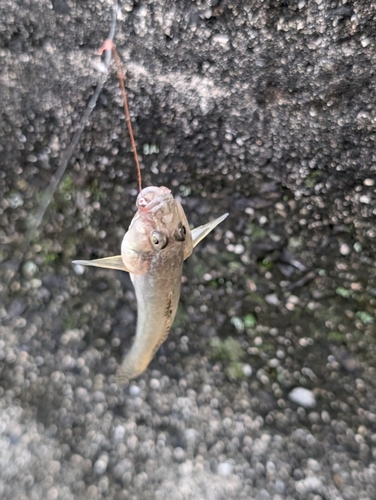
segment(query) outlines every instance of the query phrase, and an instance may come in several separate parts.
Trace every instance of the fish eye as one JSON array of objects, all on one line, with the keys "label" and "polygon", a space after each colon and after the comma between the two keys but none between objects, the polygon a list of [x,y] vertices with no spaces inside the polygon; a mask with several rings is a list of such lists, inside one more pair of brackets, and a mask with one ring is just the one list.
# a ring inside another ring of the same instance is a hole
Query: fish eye
[{"label": "fish eye", "polygon": [[174,233],[174,237],[176,241],[180,241],[181,242],[185,241],[186,231],[186,229],[184,225],[180,222],[177,228]]},{"label": "fish eye", "polygon": [[151,241],[154,247],[160,250],[164,249],[167,245],[168,243],[168,239],[166,235],[162,233],[157,231],[153,231],[150,236]]}]

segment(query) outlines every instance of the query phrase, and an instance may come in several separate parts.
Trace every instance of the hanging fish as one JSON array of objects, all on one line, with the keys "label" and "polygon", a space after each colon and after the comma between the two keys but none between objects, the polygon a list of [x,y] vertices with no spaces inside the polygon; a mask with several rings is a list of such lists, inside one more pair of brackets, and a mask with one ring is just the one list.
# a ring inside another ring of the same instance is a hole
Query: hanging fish
[{"label": "hanging fish", "polygon": [[117,382],[122,383],[139,375],[146,369],[159,347],[166,339],[176,314],[180,296],[183,261],[190,256],[195,246],[211,231],[229,215],[227,213],[212,221],[191,231],[182,206],[172,195],[168,188],[151,186],[143,189],[137,197],[137,211],[123,239],[121,247],[121,255],[89,261],[83,260],[72,261],[76,264],[127,271],[134,285],[137,301],[137,327],[135,340],[117,372]]},{"label": "hanging fish", "polygon": [[[227,213],[203,226],[191,230],[181,204],[175,199],[168,188],[151,186],[141,189],[141,177],[137,154],[132,132],[124,85],[118,69],[122,91],[126,116],[137,166],[140,191],[136,203],[137,211],[122,242],[120,255],[93,260],[75,260],[74,264],[119,270],[129,272],[136,293],[138,314],[136,335],[134,343],[122,362],[117,372],[116,379],[119,384],[136,377],[145,371],[159,347],[166,339],[175,317],[180,296],[183,261],[190,256],[195,246],[211,231],[229,215]],[[106,41],[102,48],[104,50],[111,48],[118,63],[119,58],[112,42]]]}]

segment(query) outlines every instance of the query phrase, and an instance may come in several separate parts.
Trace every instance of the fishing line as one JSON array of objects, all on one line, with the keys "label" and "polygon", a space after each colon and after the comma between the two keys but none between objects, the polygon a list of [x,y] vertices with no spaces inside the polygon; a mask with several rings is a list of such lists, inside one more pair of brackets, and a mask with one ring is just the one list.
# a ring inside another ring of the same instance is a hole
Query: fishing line
[{"label": "fishing line", "polygon": [[[21,258],[25,249],[33,238],[37,229],[41,223],[54,194],[64,174],[79,141],[83,131],[93,110],[95,107],[99,96],[107,79],[109,66],[111,61],[111,49],[106,49],[104,64],[106,70],[100,78],[96,88],[89,102],[69,145],[63,156],[55,174],[52,177],[49,185],[44,195],[36,213],[32,224],[27,232]],[[112,40],[115,34],[118,8],[117,1],[115,0],[114,3],[111,23],[108,38],[108,40]]]},{"label": "fishing line", "polygon": [[[40,225],[49,206],[56,190],[65,172],[91,114],[95,107],[99,96],[106,82],[108,75],[108,71],[111,61],[112,50],[109,48],[105,50],[104,65],[105,70],[100,78],[93,95],[90,99],[83,115],[68,147],[62,157],[58,167],[55,173],[52,177],[49,185],[44,194],[36,212],[26,232],[25,238],[14,258],[10,262],[8,267],[11,271],[5,281],[7,286],[16,276],[22,262],[31,242],[34,238],[37,230]],[[115,35],[118,10],[118,1],[114,0],[113,4],[112,17],[108,37],[107,39],[112,41]]]},{"label": "fishing line", "polygon": [[136,164],[137,170],[137,175],[139,191],[141,192],[142,186],[141,171],[135,141],[129,112],[128,101],[127,96],[125,88],[125,81],[124,74],[122,70],[121,61],[120,57],[112,40],[108,38],[104,42],[102,46],[98,51],[99,55],[102,55],[103,51],[112,50],[116,63],[118,76],[119,81],[121,90],[126,120],[129,134]]}]

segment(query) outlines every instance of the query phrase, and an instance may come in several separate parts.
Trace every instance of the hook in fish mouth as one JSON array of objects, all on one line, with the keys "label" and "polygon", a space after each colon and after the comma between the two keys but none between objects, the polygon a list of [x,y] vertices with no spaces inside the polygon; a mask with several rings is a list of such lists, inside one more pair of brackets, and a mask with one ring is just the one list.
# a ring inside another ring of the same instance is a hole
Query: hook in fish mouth
[{"label": "hook in fish mouth", "polygon": [[149,186],[151,187],[144,188],[139,194],[137,198],[136,203],[137,208],[143,212],[147,212],[154,208],[164,201],[168,199],[173,199],[171,192],[171,190],[163,186],[159,187],[153,186]]}]

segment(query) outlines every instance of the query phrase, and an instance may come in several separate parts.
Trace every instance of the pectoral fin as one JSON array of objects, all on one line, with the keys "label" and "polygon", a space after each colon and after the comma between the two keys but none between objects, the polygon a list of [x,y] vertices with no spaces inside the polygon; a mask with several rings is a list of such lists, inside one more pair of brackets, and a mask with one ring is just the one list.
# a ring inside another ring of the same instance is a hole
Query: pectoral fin
[{"label": "pectoral fin", "polygon": [[192,236],[193,247],[194,247],[204,238],[220,223],[225,219],[226,219],[229,214],[225,213],[220,217],[206,224],[193,229],[191,232]]},{"label": "pectoral fin", "polygon": [[115,256],[98,259],[92,260],[76,260],[71,263],[86,266],[92,266],[102,268],[118,270],[129,272],[125,266],[122,259],[121,255],[117,255],[119,256]]}]

